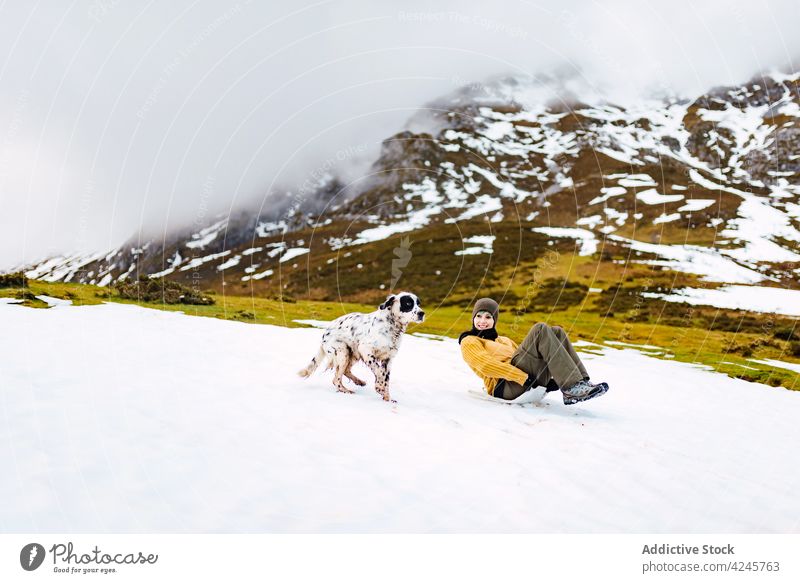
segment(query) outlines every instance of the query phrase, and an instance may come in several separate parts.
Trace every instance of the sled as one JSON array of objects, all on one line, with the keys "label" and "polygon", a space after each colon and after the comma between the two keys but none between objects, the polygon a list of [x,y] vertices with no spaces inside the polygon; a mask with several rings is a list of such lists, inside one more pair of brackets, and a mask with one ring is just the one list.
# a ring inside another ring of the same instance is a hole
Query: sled
[{"label": "sled", "polygon": [[514,400],[507,400],[491,396],[484,391],[480,391],[471,389],[467,390],[469,395],[479,399],[490,401],[502,404],[513,405],[538,404],[543,400],[546,394],[546,387],[542,386],[538,386],[525,392]]}]

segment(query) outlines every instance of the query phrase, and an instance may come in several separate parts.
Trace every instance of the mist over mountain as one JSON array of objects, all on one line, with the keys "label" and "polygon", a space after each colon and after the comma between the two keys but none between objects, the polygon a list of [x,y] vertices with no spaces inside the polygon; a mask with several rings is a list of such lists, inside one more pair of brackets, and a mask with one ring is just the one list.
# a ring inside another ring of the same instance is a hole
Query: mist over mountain
[{"label": "mist over mountain", "polygon": [[[139,234],[125,244],[97,253],[57,256],[29,268],[28,277],[101,285],[142,277],[167,277],[189,286],[226,293],[285,298],[374,302],[396,287],[409,286],[439,305],[467,305],[477,293],[507,296],[513,281],[530,279],[552,252],[603,273],[618,285],[636,275],[645,282],[642,293],[659,298],[681,285],[753,285],[797,289],[800,277],[800,75],[773,71],[736,86],[712,88],[692,99],[646,99],[624,106],[607,102],[572,78],[500,77],[461,88],[428,103],[423,114],[415,112],[406,129],[386,138],[373,162],[360,179],[347,183],[328,170],[300,189],[281,193],[275,206],[215,214],[194,225],[147,238]],[[575,299],[582,300],[588,290],[581,288]],[[616,286],[607,289],[615,299]]]},{"label": "mist over mountain", "polygon": [[[374,189],[385,162],[407,155],[385,141],[401,132],[437,135],[442,122],[435,101],[465,87],[464,97],[476,102],[497,77],[558,81],[537,84],[550,92],[533,100],[574,109],[573,99],[630,107],[647,99],[673,96],[691,100],[716,86],[741,86],[756,73],[769,70],[793,71],[799,51],[796,5],[783,0],[740,5],[680,2],[657,6],[631,2],[591,4],[575,1],[534,5],[505,1],[485,5],[474,2],[405,3],[342,1],[269,5],[241,2],[225,7],[209,2],[179,2],[155,6],[97,0],[82,4],[5,5],[0,11],[0,51],[5,56],[0,71],[0,191],[0,269],[33,264],[49,257],[101,254],[123,246],[130,250],[157,240],[166,249],[182,238],[215,225],[219,216],[244,227],[231,240],[238,241],[259,224],[295,217],[295,207],[318,217],[340,202]],[[427,149],[418,139],[416,159],[421,161]]]}]

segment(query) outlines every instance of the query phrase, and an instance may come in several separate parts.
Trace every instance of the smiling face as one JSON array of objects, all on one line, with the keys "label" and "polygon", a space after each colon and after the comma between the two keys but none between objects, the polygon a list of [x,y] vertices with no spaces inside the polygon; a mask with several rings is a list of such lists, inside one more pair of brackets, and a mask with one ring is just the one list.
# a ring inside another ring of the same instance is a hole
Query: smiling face
[{"label": "smiling face", "polygon": [[491,329],[494,325],[494,319],[489,311],[479,311],[476,315],[473,321],[473,325],[479,330]]},{"label": "smiling face", "polygon": [[385,302],[379,307],[382,309],[391,309],[396,319],[405,324],[423,322],[425,314],[421,307],[419,298],[414,294],[407,292],[402,292],[389,296]]}]

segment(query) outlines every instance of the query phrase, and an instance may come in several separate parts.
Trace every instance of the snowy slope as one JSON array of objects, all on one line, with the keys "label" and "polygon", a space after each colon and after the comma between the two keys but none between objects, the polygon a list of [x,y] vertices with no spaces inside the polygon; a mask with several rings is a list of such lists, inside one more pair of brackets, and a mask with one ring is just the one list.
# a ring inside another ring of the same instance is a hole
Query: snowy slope
[{"label": "snowy slope", "polygon": [[302,381],[295,373],[314,353],[321,331],[252,325],[113,304],[82,307],[59,305],[45,311],[0,304],[1,433],[0,530],[11,532],[800,532],[800,469],[795,448],[800,439],[800,394],[736,380],[690,365],[653,359],[633,350],[603,348],[585,356],[590,373],[612,385],[606,397],[567,408],[551,394],[541,407],[506,406],[468,397],[467,390],[481,384],[461,360],[457,343],[407,335],[394,365],[392,389],[397,405],[382,403],[370,386],[354,395],[336,394],[326,372]]}]

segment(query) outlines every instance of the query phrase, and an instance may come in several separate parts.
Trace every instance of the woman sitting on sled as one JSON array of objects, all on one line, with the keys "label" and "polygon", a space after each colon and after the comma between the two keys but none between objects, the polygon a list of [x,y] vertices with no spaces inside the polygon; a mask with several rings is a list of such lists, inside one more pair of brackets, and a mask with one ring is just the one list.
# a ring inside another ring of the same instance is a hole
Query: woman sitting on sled
[{"label": "woman sitting on sled", "polygon": [[463,358],[473,371],[483,380],[485,388],[489,395],[507,400],[513,400],[534,387],[545,386],[547,392],[561,390],[565,405],[582,402],[604,394],[609,388],[606,383],[591,383],[587,372],[562,328],[541,323],[535,324],[519,346],[508,337],[499,336],[495,328],[499,312],[499,304],[490,298],[481,298],[476,302],[472,312],[472,329],[461,334],[459,340]]}]

